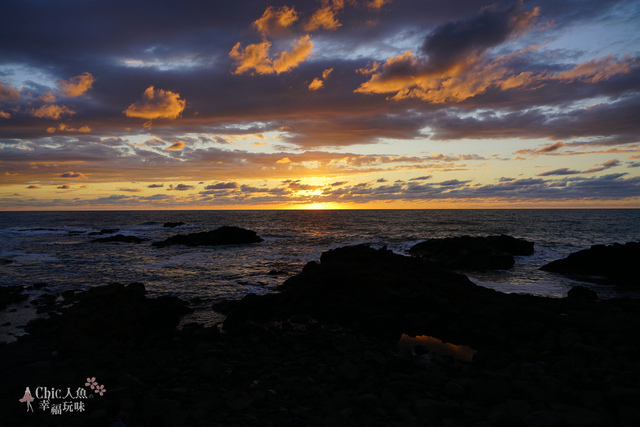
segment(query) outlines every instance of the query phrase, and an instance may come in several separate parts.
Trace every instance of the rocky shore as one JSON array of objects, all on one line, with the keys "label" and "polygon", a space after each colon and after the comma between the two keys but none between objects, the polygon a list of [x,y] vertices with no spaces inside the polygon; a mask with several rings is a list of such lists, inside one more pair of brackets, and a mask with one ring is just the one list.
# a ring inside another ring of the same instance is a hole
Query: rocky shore
[{"label": "rocky shore", "polygon": [[[222,328],[188,324],[177,330],[180,317],[190,309],[176,297],[146,298],[143,284],[112,284],[41,301],[51,317],[28,324],[28,335],[11,344],[0,345],[1,387],[0,405],[1,425],[104,425],[114,413],[128,426],[326,425],[399,426],[640,426],[640,301],[630,299],[598,300],[578,288],[566,298],[558,299],[500,293],[474,285],[465,276],[451,272],[433,260],[402,256],[362,245],[331,250],[281,285],[279,293],[247,297],[213,306],[227,316]],[[105,386],[107,392],[84,401],[86,411],[56,414],[40,409],[36,398],[33,412],[26,412],[25,404],[19,402],[27,386],[61,389],[84,387],[89,376]],[[407,336],[431,337],[411,341]]]}]

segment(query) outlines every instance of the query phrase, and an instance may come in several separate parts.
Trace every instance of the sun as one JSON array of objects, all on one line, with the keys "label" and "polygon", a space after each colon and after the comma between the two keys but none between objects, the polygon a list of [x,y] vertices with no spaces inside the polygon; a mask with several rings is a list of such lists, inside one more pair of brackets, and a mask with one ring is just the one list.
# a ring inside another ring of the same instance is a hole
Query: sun
[{"label": "sun", "polygon": [[313,203],[295,206],[296,209],[313,210],[339,209],[344,209],[345,207],[339,203],[331,202],[316,202],[318,203]]}]

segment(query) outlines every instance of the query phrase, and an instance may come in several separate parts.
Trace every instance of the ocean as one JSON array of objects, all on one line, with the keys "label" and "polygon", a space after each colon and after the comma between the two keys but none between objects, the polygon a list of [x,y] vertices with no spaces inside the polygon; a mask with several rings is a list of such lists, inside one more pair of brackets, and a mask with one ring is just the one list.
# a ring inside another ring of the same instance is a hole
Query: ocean
[{"label": "ocean", "polygon": [[[226,299],[237,299],[249,293],[260,294],[277,291],[278,285],[299,272],[307,262],[318,260],[323,251],[343,246],[366,243],[375,248],[385,246],[402,255],[414,244],[427,239],[466,235],[477,236],[505,234],[535,242],[535,255],[517,257],[514,268],[506,271],[465,273],[477,284],[504,292],[563,297],[576,282],[556,274],[540,271],[542,265],[592,245],[640,241],[640,209],[562,210],[510,210],[318,210],[244,211],[110,211],[88,212],[0,212],[0,286],[45,284],[49,291],[56,293],[72,289],[82,289],[115,282],[123,283],[140,282],[145,285],[149,296],[176,295],[189,302],[196,311],[187,320],[213,324],[221,320],[221,316],[211,310],[211,303]],[[224,225],[241,227],[256,231],[265,242],[250,245],[207,247],[152,247],[151,243],[173,235],[212,230]],[[119,234],[150,239],[142,244],[92,243],[93,236],[88,233],[117,228]],[[584,283],[604,298],[640,295],[638,291]],[[175,228],[163,227],[164,222],[179,222],[186,224]],[[22,302],[20,313],[28,318],[36,311],[26,312]],[[37,297],[42,290],[27,290],[32,298]]]}]

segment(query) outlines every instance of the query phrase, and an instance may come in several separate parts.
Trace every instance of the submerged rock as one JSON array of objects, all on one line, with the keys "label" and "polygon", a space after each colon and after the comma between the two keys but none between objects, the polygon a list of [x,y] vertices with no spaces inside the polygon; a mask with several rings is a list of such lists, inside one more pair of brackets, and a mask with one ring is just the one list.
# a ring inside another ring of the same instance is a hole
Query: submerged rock
[{"label": "submerged rock", "polygon": [[92,243],[133,243],[138,244],[149,240],[147,239],[141,238],[134,236],[128,236],[120,234],[103,238],[96,238],[92,240]]},{"label": "submerged rock", "polygon": [[579,276],[583,279],[588,280],[599,281],[597,276],[604,278],[604,283],[625,285],[638,284],[640,272],[638,265],[640,261],[640,242],[629,242],[625,244],[615,243],[609,246],[601,245],[595,245],[590,248],[573,253],[563,259],[557,260],[543,266],[541,270],[559,273],[567,275]]},{"label": "submerged rock", "polygon": [[224,245],[245,244],[262,242],[264,240],[259,237],[255,231],[245,229],[233,226],[224,226],[214,230],[206,232],[192,233],[185,235],[177,235],[160,242],[154,242],[151,246],[160,247],[164,247],[174,245],[197,246],[211,246]]},{"label": "submerged rock", "polygon": [[468,270],[507,269],[512,268],[515,262],[514,255],[531,255],[534,251],[534,243],[524,240],[505,235],[477,237],[466,236],[438,239],[431,239],[414,245],[409,251],[412,255],[435,262],[446,268],[456,270]]}]

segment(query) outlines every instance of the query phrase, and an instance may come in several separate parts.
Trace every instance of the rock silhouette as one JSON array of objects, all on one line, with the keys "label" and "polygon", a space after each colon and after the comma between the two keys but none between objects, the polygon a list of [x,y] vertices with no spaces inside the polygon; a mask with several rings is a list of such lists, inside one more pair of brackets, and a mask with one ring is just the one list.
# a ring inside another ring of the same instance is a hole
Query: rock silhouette
[{"label": "rock silhouette", "polygon": [[245,229],[233,226],[224,226],[211,231],[172,236],[165,240],[160,242],[155,242],[151,245],[160,248],[173,245],[198,246],[206,246],[227,245],[257,243],[264,240],[259,237],[255,231]]},{"label": "rock silhouette", "polygon": [[505,235],[477,237],[466,236],[437,239],[431,239],[417,244],[410,248],[409,252],[413,255],[432,261],[446,268],[454,270],[478,270],[507,269],[512,268],[515,262],[514,255],[530,255],[534,253],[534,243],[524,240]]},{"label": "rock silhouette", "polygon": [[[611,245],[595,245],[590,248],[573,253],[566,258],[554,261],[543,266],[542,270],[573,276],[578,276],[583,280],[601,281],[608,284],[629,285],[640,285],[640,242],[629,242],[625,244],[615,243]],[[599,280],[598,275],[605,280]]]}]

